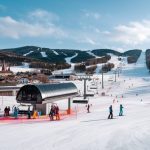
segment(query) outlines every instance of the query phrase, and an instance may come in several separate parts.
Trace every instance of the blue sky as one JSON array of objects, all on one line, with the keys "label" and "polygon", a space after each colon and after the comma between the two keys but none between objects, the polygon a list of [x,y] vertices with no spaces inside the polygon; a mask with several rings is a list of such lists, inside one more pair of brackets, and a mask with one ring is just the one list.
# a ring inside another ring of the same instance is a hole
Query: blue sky
[{"label": "blue sky", "polygon": [[145,49],[150,48],[150,11],[149,7],[150,5],[150,0],[82,0],[0,0],[0,48],[6,48],[23,46],[28,45],[32,45],[44,47],[55,48],[80,49],[86,49],[109,48],[116,49],[122,51],[129,49],[137,48],[145,50]]}]

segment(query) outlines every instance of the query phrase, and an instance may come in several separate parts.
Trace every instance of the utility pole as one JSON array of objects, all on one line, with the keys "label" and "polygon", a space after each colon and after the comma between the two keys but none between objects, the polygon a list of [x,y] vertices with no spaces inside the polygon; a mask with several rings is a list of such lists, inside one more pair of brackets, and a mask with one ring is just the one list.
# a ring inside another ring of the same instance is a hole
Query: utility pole
[{"label": "utility pole", "polygon": [[86,80],[88,79],[84,78],[83,81],[84,79],[84,99],[86,99]]},{"label": "utility pole", "polygon": [[119,76],[119,67],[117,68],[118,72],[118,78]]},{"label": "utility pole", "polygon": [[102,71],[102,89],[104,89],[104,85],[103,76],[103,67],[101,71]]},{"label": "utility pole", "polygon": [[116,69],[115,71],[115,83],[116,81]]},{"label": "utility pole", "polygon": [[84,81],[84,93],[83,96],[85,100],[86,98],[86,82],[87,80],[91,80],[90,76],[84,76],[79,78]]}]

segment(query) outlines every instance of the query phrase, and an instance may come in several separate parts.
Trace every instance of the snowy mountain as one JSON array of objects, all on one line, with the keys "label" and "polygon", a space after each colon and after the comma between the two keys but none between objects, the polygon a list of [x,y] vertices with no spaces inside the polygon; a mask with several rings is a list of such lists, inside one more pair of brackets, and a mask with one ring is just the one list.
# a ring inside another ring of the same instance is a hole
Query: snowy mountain
[{"label": "snowy mountain", "polygon": [[89,59],[95,58],[108,55],[109,54],[113,54],[117,56],[131,56],[137,53],[142,51],[140,50],[132,50],[122,53],[119,52],[114,50],[108,49],[100,49],[83,51],[83,50],[64,49],[55,49],[45,48],[33,46],[25,46],[23,47],[14,48],[8,49],[1,49],[1,51],[6,52],[11,52],[17,55],[26,57],[31,58],[37,59],[39,60],[48,62],[53,63],[65,63],[68,58],[71,58],[70,62],[73,63],[79,63],[87,61]]}]

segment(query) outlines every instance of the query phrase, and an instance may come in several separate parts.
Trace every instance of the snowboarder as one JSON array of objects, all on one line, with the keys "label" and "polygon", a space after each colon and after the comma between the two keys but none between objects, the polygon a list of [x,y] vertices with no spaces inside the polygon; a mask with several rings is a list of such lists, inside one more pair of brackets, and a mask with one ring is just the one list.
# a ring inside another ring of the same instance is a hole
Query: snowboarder
[{"label": "snowboarder", "polygon": [[110,105],[109,110],[109,114],[108,119],[113,119],[113,112],[112,105]]},{"label": "snowboarder", "polygon": [[123,110],[124,106],[123,108],[122,104],[120,104],[120,109],[119,116],[123,116]]}]

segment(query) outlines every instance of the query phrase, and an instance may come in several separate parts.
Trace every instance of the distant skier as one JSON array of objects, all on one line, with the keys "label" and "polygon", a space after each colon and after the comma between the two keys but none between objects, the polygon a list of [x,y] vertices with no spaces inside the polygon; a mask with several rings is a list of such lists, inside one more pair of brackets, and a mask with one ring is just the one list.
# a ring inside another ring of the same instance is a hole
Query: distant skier
[{"label": "distant skier", "polygon": [[113,103],[115,103],[115,99],[114,98]]},{"label": "distant skier", "polygon": [[110,105],[109,110],[109,114],[108,119],[113,119],[113,112],[112,105]]},{"label": "distant skier", "polygon": [[123,116],[123,110],[124,106],[123,108],[122,104],[120,104],[120,109],[119,116]]},{"label": "distant skier", "polygon": [[90,105],[88,103],[87,108],[87,113],[90,113]]}]

